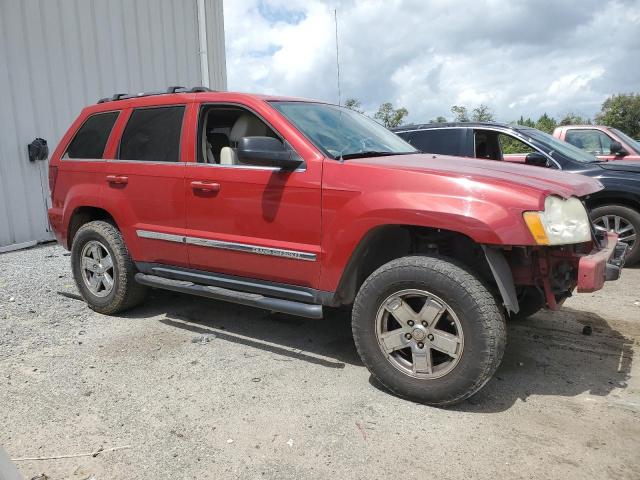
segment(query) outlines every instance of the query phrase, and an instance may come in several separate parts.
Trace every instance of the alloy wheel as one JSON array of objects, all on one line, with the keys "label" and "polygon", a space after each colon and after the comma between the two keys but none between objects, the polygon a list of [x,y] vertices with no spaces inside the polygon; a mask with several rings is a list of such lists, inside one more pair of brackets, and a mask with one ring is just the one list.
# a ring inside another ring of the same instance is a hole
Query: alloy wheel
[{"label": "alloy wheel", "polygon": [[81,255],[81,267],[82,277],[86,286],[92,294],[98,297],[105,297],[113,290],[114,284],[114,274],[112,257],[106,247],[100,242],[95,240],[91,240],[83,247]]},{"label": "alloy wheel", "polygon": [[444,376],[453,370],[461,358],[464,346],[464,337],[461,323],[453,310],[442,299],[424,290],[411,289],[399,291],[388,297],[381,305],[378,311],[376,321],[376,334],[379,347],[393,366],[411,377],[423,379],[432,379]]},{"label": "alloy wheel", "polygon": [[619,241],[628,244],[631,251],[636,243],[636,235],[637,233],[632,223],[625,218],[618,215],[605,215],[595,219],[593,223],[596,229],[600,231],[608,231],[617,233],[619,237]]}]

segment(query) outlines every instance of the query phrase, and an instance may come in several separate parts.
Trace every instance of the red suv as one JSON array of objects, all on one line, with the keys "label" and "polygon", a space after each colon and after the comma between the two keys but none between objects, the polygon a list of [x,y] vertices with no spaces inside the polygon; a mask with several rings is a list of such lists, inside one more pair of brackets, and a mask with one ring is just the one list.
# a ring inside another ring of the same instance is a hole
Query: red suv
[{"label": "red suv", "polygon": [[598,180],[526,166],[417,153],[413,147],[369,118],[338,106],[299,99],[174,88],[163,94],[118,95],[85,108],[58,145],[50,164],[51,207],[49,217],[60,243],[69,250],[76,286],[92,309],[110,315],[141,303],[149,286],[318,319],[326,307],[351,307],[354,339],[365,366],[390,390],[411,399],[435,405],[453,404],[472,395],[487,382],[501,361],[506,340],[505,316],[528,315],[543,307],[556,308],[576,289],[590,293],[620,274],[626,246],[617,244],[615,233],[594,235],[582,199],[602,188]]}]

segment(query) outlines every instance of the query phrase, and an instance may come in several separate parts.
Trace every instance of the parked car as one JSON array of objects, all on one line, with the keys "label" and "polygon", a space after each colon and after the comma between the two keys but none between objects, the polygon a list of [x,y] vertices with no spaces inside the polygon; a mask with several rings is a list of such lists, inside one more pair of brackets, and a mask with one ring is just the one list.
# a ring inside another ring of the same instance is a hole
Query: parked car
[{"label": "parked car", "polygon": [[596,230],[616,232],[620,240],[629,246],[628,265],[640,262],[640,244],[638,237],[640,233],[640,162],[626,161],[616,161],[602,162],[590,154],[539,130],[524,126],[493,123],[450,123],[440,124],[408,125],[393,130],[399,135],[421,151],[426,152],[522,163],[575,173],[598,179],[605,186],[601,191],[595,192],[584,199]]},{"label": "parked car", "polygon": [[517,313],[533,300],[554,309],[575,290],[591,293],[619,276],[626,250],[617,245],[616,234],[593,235],[582,199],[601,190],[601,183],[591,178],[509,164],[419,154],[413,147],[369,118],[336,105],[278,97],[172,88],[168,93],[112,97],[84,109],[57,146],[50,163],[51,207],[48,214],[59,243],[71,250],[71,266],[77,287],[91,309],[111,315],[141,303],[149,286],[318,319],[326,308],[352,306],[353,335],[360,356],[371,373],[392,392],[427,404],[446,405],[461,401],[481,389],[498,367],[505,347],[505,313]]},{"label": "parked car", "polygon": [[595,156],[599,159],[604,161],[617,160],[632,160],[636,161],[640,160],[640,143],[619,130],[611,127],[592,125],[572,125],[558,127],[553,131],[553,136],[559,139],[567,142]]}]

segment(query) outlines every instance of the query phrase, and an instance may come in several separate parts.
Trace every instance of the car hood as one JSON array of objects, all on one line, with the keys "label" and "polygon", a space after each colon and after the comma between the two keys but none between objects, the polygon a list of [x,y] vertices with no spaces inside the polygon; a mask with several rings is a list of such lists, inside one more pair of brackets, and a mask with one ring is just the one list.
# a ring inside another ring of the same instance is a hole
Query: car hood
[{"label": "car hood", "polygon": [[610,170],[625,172],[629,172],[640,173],[640,161],[623,161],[614,161],[599,163],[598,166],[603,169]]},{"label": "car hood", "polygon": [[483,160],[452,156],[428,154],[411,154],[362,158],[347,160],[348,163],[356,163],[412,172],[422,172],[453,177],[462,177],[494,183],[509,184],[535,190],[547,194],[554,194],[566,198],[573,196],[582,197],[601,190],[603,186],[598,180],[585,176],[538,167],[491,160]]}]

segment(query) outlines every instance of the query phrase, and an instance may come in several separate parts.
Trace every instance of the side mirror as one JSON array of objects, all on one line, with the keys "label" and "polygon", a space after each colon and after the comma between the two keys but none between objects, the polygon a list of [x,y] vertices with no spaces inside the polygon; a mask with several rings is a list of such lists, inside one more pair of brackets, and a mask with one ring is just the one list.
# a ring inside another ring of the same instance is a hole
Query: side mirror
[{"label": "side mirror", "polygon": [[549,163],[547,157],[543,154],[539,152],[531,152],[526,155],[525,160],[525,164],[534,166],[543,167],[549,167]]},{"label": "side mirror", "polygon": [[39,138],[35,138],[27,147],[29,160],[31,162],[46,160],[48,157],[49,151],[46,139]]},{"label": "side mirror", "polygon": [[611,154],[613,154],[617,156],[624,156],[628,154],[624,149],[621,143],[617,141],[612,141],[610,144],[610,150]]},{"label": "side mirror", "polygon": [[239,139],[237,150],[238,159],[240,163],[265,166],[278,167],[284,170],[294,170],[302,164],[302,159],[298,156],[296,152],[286,146],[279,140],[272,137],[260,136],[254,136],[250,137],[243,137]]}]

